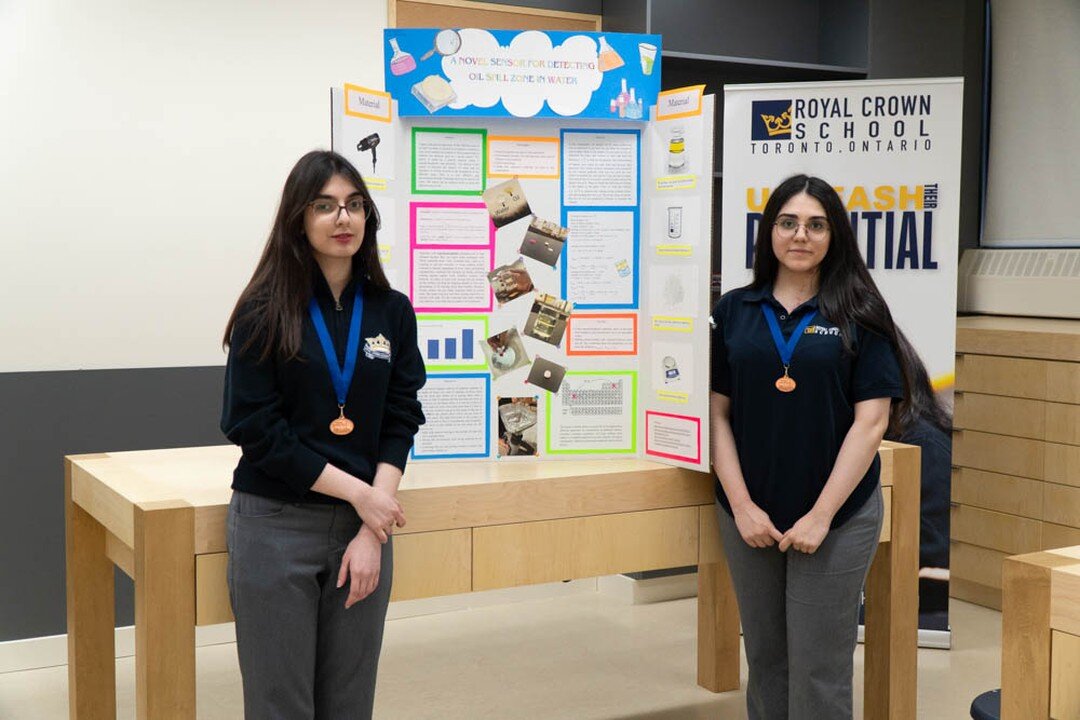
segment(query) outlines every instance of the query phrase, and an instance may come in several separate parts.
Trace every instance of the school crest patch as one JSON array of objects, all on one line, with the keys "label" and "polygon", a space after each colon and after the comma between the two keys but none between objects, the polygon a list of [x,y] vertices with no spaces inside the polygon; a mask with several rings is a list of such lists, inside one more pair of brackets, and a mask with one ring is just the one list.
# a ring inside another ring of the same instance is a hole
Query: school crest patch
[{"label": "school crest patch", "polygon": [[368,359],[391,361],[391,344],[381,333],[373,338],[366,338],[363,350],[364,354]]}]

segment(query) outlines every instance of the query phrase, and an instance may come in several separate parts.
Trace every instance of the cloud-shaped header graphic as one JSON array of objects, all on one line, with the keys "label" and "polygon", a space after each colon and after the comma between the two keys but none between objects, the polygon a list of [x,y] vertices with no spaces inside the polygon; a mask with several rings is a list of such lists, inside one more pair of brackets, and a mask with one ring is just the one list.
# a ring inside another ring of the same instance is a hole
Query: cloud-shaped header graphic
[{"label": "cloud-shaped header graphic", "polygon": [[485,108],[493,107],[501,100],[508,113],[518,117],[532,117],[541,111],[545,102],[555,114],[571,117],[580,113],[590,104],[593,93],[601,86],[602,74],[598,68],[598,49],[594,40],[585,36],[572,36],[557,47],[553,47],[550,37],[543,32],[525,31],[515,36],[509,46],[503,47],[489,31],[476,29],[460,29],[462,43],[459,52],[442,58],[442,68],[458,97],[449,107],[459,109],[470,106]]}]

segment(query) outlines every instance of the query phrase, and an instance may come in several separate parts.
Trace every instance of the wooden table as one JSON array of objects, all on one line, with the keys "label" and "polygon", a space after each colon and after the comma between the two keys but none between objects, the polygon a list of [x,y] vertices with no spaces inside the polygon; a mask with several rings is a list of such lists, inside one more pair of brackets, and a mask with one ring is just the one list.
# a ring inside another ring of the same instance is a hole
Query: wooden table
[{"label": "wooden table", "polygon": [[1075,720],[1080,717],[1080,546],[1008,557],[1003,563],[1002,652],[1002,689],[1001,704],[1003,720]]},{"label": "wooden table", "polygon": [[[405,474],[399,494],[409,525],[395,535],[394,601],[628,572],[697,565],[699,570],[698,684],[716,693],[740,688],[738,613],[716,526],[712,479],[708,475],[640,460],[526,463],[413,463]],[[221,446],[66,457],[67,586],[70,717],[84,720],[115,717],[114,608],[113,564],[120,567],[135,583],[136,703],[138,719],[195,718],[195,626],[231,621],[226,582],[225,523],[231,473],[240,453],[236,447]],[[885,442],[881,451],[886,514],[881,543],[872,567],[867,587],[865,717],[876,720],[915,718],[919,512],[919,449]]]},{"label": "wooden table", "polygon": [[1003,568],[1005,557],[1080,544],[1080,320],[976,316],[957,318],[956,373],[953,426],[950,596],[1001,610]]}]

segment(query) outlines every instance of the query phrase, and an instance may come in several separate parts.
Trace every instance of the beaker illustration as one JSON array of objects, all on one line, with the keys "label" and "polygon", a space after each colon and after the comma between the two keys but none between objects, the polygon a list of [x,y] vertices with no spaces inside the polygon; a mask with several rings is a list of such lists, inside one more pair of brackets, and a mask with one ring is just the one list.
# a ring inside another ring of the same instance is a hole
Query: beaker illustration
[{"label": "beaker illustration", "polygon": [[654,45],[649,43],[639,43],[639,52],[642,70],[643,74],[647,76],[652,74],[658,48]]},{"label": "beaker illustration", "polygon": [[682,238],[682,231],[683,209],[681,206],[670,206],[667,208],[668,218],[668,222],[667,237],[674,240]]},{"label": "beaker illustration", "polygon": [[410,72],[416,68],[416,62],[413,56],[407,52],[401,50],[399,46],[396,38],[391,38],[389,42],[394,51],[393,55],[390,62],[390,70],[392,75],[399,76]]},{"label": "beaker illustration", "polygon": [[604,36],[599,37],[599,47],[598,64],[600,72],[606,72],[624,65],[624,61],[620,55],[613,49]]}]

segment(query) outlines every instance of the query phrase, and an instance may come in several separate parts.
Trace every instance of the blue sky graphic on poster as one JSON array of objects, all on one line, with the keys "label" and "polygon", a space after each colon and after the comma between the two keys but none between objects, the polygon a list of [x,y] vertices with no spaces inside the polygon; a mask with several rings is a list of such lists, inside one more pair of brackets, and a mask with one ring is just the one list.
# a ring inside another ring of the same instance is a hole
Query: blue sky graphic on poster
[{"label": "blue sky graphic on poster", "polygon": [[385,29],[385,88],[397,101],[400,117],[458,116],[463,117],[573,117],[644,121],[660,90],[661,38],[657,35],[484,30],[480,29],[409,29]]}]

